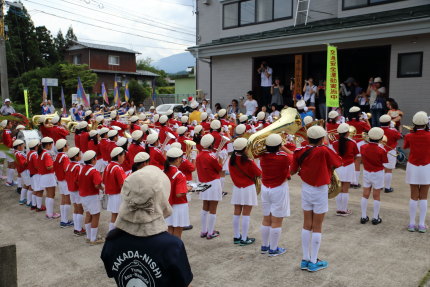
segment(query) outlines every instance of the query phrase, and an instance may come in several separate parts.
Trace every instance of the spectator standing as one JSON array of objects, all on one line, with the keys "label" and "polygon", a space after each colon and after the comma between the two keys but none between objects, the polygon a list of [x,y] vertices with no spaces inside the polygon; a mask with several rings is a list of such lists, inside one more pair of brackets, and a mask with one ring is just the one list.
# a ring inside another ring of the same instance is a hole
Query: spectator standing
[{"label": "spectator standing", "polygon": [[327,116],[326,105],[326,82],[325,79],[319,87],[318,86],[317,100],[318,104],[319,118],[322,119],[326,120]]},{"label": "spectator standing", "polygon": [[263,105],[270,105],[272,96],[271,93],[272,81],[272,77],[273,69],[269,67],[267,62],[263,61],[257,71],[261,76],[261,83],[262,95],[260,100],[260,104]]},{"label": "spectator standing", "polygon": [[340,84],[341,90],[342,100],[343,102],[342,107],[345,114],[343,115],[348,118],[349,118],[349,110],[353,105],[354,107],[354,102],[356,97],[355,92],[355,88],[353,85],[354,81],[355,82],[354,78],[350,77],[345,81],[346,82]]},{"label": "spectator standing", "polygon": [[212,110],[210,108],[209,104],[209,100],[207,99],[203,99],[201,103],[200,113],[201,112],[205,112],[209,115],[212,114]]},{"label": "spectator standing", "polygon": [[52,114],[55,112],[55,108],[50,100],[47,101],[47,105],[49,112],[47,113]]},{"label": "spectator standing", "polygon": [[305,102],[307,106],[311,106],[315,107],[315,98],[317,91],[317,87],[313,82],[313,78],[308,78],[308,80],[305,80],[305,84],[303,88],[303,99]]},{"label": "spectator standing", "polygon": [[145,112],[145,108],[143,104],[141,104],[143,103],[139,104],[138,112],[140,113],[144,113]]},{"label": "spectator standing", "polygon": [[50,113],[49,106],[48,108],[47,101],[43,101],[41,104],[41,113],[42,115],[46,115]]},{"label": "spectator standing", "polygon": [[253,99],[253,91],[248,91],[246,95],[246,99],[247,98],[243,103],[242,101],[242,106],[244,106],[246,110],[246,112],[245,112],[248,117],[255,116],[258,108],[258,104],[256,100]]},{"label": "spectator standing", "polygon": [[240,112],[239,105],[238,101],[235,99],[233,99],[231,103],[232,104],[228,106],[228,110],[227,111],[228,115],[233,114],[238,114]]},{"label": "spectator standing", "polygon": [[215,106],[215,113],[218,113],[219,111],[220,109],[221,111],[222,107],[220,103],[216,103]]},{"label": "spectator standing", "polygon": [[369,97],[370,110],[372,115],[371,121],[372,123],[372,127],[380,127],[379,118],[385,113],[386,107],[386,90],[384,86],[380,77],[376,77],[375,79],[371,78],[369,80],[369,84],[367,89],[367,93]]},{"label": "spectator standing", "polygon": [[92,109],[94,111],[98,111],[100,109],[100,105],[98,100],[96,99],[94,102]]},{"label": "spectator standing", "polygon": [[3,105],[0,109],[0,114],[4,116],[14,114],[15,112],[14,108],[11,106],[11,102],[8,98],[4,100],[4,104]]},{"label": "spectator standing", "polygon": [[356,90],[356,94],[355,103],[360,107],[361,111],[365,112],[366,113],[370,112],[369,99],[369,97],[366,91],[360,88]]},{"label": "spectator standing", "polygon": [[401,124],[401,120],[404,114],[403,113],[399,108],[398,103],[392,98],[388,98],[386,102],[387,107],[388,111],[387,114],[391,117],[391,121],[394,122],[394,128],[401,132],[402,128]]},{"label": "spectator standing", "polygon": [[72,103],[72,106],[69,110],[71,117],[73,121],[77,121],[76,116],[75,116],[77,112],[77,110],[76,103]]},{"label": "spectator standing", "polygon": [[283,105],[282,104],[282,95],[284,90],[284,86],[282,85],[281,84],[279,78],[276,78],[273,85],[272,84],[271,91],[272,99],[270,104],[275,104],[279,106]]}]

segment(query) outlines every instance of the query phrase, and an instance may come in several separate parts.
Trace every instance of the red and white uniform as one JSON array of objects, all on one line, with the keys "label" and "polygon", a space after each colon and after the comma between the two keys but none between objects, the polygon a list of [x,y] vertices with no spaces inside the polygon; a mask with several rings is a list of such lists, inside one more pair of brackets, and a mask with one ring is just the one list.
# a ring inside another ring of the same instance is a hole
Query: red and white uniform
[{"label": "red and white uniform", "polygon": [[[178,138],[178,136],[176,132],[175,132],[169,127],[165,125],[163,125],[160,127],[159,138],[160,144],[163,144],[166,138],[166,136],[167,132],[171,133],[176,138]],[[175,139],[170,139],[167,144],[169,145],[174,142],[175,142]]]},{"label": "red and white uniform", "polygon": [[110,151],[109,144],[110,140],[106,138],[102,138],[99,143],[99,148],[103,161],[107,164],[110,160],[110,154],[109,149]]},{"label": "red and white uniform", "polygon": [[414,184],[425,185],[430,184],[430,153],[428,149],[430,145],[430,132],[420,129],[415,132],[411,132],[404,137],[404,149],[410,149],[410,151],[406,171],[406,183],[410,184]]},{"label": "red and white uniform", "polygon": [[31,181],[31,186],[34,192],[35,191],[39,191],[43,189],[40,186],[40,175],[37,168],[38,156],[37,152],[34,150],[30,150],[27,155],[27,164],[30,175]]},{"label": "red and white uniform", "polygon": [[42,137],[51,137],[51,128],[44,127],[46,126],[43,124],[42,123],[39,127],[39,129],[42,135]]},{"label": "red and white uniform", "polygon": [[80,172],[82,166],[77,162],[71,161],[65,170],[65,178],[67,185],[68,190],[70,194],[70,198],[72,203],[77,204],[82,204],[81,199],[79,195],[79,187],[77,179],[78,179]]},{"label": "red and white uniform", "polygon": [[66,139],[66,136],[69,135],[69,131],[65,129],[66,128],[60,126],[54,125],[51,129],[51,137],[54,141],[55,142],[60,139]]},{"label": "red and white uniform", "polygon": [[78,178],[79,186],[78,185],[79,191],[79,195],[81,198],[82,204],[85,210],[91,214],[95,214],[100,213],[101,206],[99,196],[99,190],[96,186],[102,184],[102,179],[100,173],[96,170],[94,166],[90,165],[83,165],[80,171]]},{"label": "red and white uniform", "polygon": [[81,152],[84,153],[88,150],[89,138],[89,132],[85,131],[85,132],[80,133],[79,137],[80,145]]},{"label": "red and white uniform", "polygon": [[347,138],[345,144],[345,150],[343,155],[339,155],[339,140],[333,141],[333,148],[336,152],[342,159],[342,166],[338,167],[336,170],[337,173],[341,182],[348,182],[353,183],[355,180],[355,167],[354,162],[355,158],[359,153],[357,145],[353,140]]},{"label": "red and white uniform", "polygon": [[366,188],[372,187],[375,189],[380,189],[384,187],[384,164],[388,163],[387,151],[383,147],[377,143],[367,143],[361,147],[361,153],[364,170],[363,173],[363,187]]},{"label": "red and white uniform", "polygon": [[179,169],[186,177],[187,181],[192,181],[192,172],[194,172],[196,168],[192,162],[185,158],[185,155],[183,159],[183,160],[180,166],[179,165]]},{"label": "red and white uniform", "polygon": [[166,174],[170,181],[171,185],[171,190],[169,198],[169,202],[172,207],[172,215],[165,219],[168,226],[179,227],[184,227],[190,225],[189,218],[189,212],[187,196],[186,195],[188,191],[187,185],[187,181],[185,175],[175,166],[171,165],[166,173]]},{"label": "red and white uniform", "polygon": [[128,158],[128,162],[132,165],[134,162],[134,157],[140,152],[145,152],[145,151],[144,147],[140,144],[137,144],[133,142],[133,144],[132,142],[128,148],[127,156]]},{"label": "red and white uniform", "polygon": [[116,126],[122,129],[120,130],[118,130],[118,132],[119,136],[123,137],[126,130],[127,130],[128,126],[125,124],[116,120],[115,120],[110,123],[111,127],[114,126]]},{"label": "red and white uniform", "polygon": [[198,195],[201,200],[206,200],[221,201],[222,197],[222,190],[220,178],[220,172],[222,171],[222,167],[219,163],[214,153],[204,148],[198,155],[196,159],[196,165],[198,177],[198,180],[203,183],[207,183],[211,185],[211,187]]},{"label": "red and white uniform", "polygon": [[387,138],[387,142],[385,148],[387,150],[388,154],[388,163],[383,166],[388,169],[394,169],[396,165],[397,160],[396,149],[398,140],[402,138],[402,136],[398,130],[393,128],[387,127],[383,126],[385,127],[380,127],[384,130],[384,134]]},{"label": "red and white uniform", "polygon": [[[54,166],[54,163],[51,155],[45,150],[43,150],[41,154],[39,154],[37,165],[38,172],[40,175],[40,187],[43,189],[49,187],[54,187],[57,185],[53,166]],[[48,170],[48,167],[52,167],[52,168]]]},{"label": "red and white uniform", "polygon": [[118,162],[111,161],[107,166],[104,172],[103,177],[103,182],[105,186],[105,192],[108,196],[107,210],[113,213],[119,213],[119,207],[121,203],[121,191],[126,175],[123,169]]},{"label": "red and white uniform", "polygon": [[261,176],[262,172],[254,162],[254,161],[247,159],[245,162],[240,154],[235,154],[235,164],[233,166],[230,158],[229,165],[229,169],[231,178],[233,182],[233,193],[231,201],[231,204],[238,205],[245,205],[256,206],[258,205],[257,194],[254,179]]},{"label": "red and white uniform", "polygon": [[12,134],[11,130],[8,129],[4,129],[3,131],[2,138],[3,144],[9,148],[12,148],[13,143],[12,138]]},{"label": "red and white uniform", "polygon": [[159,148],[149,145],[150,165],[153,165],[159,167],[162,171],[164,168],[164,163],[166,159],[165,158],[162,152]]},{"label": "red and white uniform", "polygon": [[61,194],[65,195],[69,195],[70,194],[67,186],[66,177],[66,170],[70,163],[70,161],[66,154],[63,152],[61,152],[57,154],[57,155],[54,162],[54,169],[56,177],[58,183],[58,187]]},{"label": "red and white uniform", "polygon": [[183,135],[179,135],[177,139],[177,143],[178,141],[181,145],[181,148],[184,153],[186,151],[186,147],[185,140],[193,140]]},{"label": "red and white uniform", "polygon": [[130,125],[130,133],[132,133],[137,130],[141,130],[141,128],[138,124],[132,123]]},{"label": "red and white uniform", "polygon": [[[361,146],[366,143],[365,142],[362,137],[362,133],[364,132],[368,132],[371,128],[369,124],[366,122],[362,121],[358,121],[355,119],[353,119],[349,121],[346,123],[356,128],[356,133],[353,138],[356,142],[359,150],[361,154]],[[357,156],[361,156],[360,154]]]},{"label": "red and white uniform", "polygon": [[76,132],[74,136],[75,147],[79,148],[80,149],[81,149],[80,138],[80,134],[76,134]]},{"label": "red and white uniform", "polygon": [[[337,129],[340,124],[336,123],[332,123],[328,122],[326,124],[326,128],[328,132],[330,132],[334,133],[335,139],[338,140],[339,138],[339,136],[337,132]],[[333,139],[332,141],[329,137],[329,143],[332,144],[333,144]]]},{"label": "red and white uniform", "polygon": [[128,154],[130,152],[126,151],[125,152],[125,157],[124,161],[121,165],[121,166],[126,174],[128,175],[131,172],[133,161],[130,161],[130,158]]},{"label": "red and white uniform", "polygon": [[200,124],[203,128],[203,130],[205,133],[210,131],[210,123],[206,121],[202,122]]},{"label": "red and white uniform", "polygon": [[17,171],[21,178],[23,184],[30,187],[31,183],[30,174],[28,168],[27,161],[26,157],[24,153],[16,150],[14,153],[15,155],[15,167]]}]

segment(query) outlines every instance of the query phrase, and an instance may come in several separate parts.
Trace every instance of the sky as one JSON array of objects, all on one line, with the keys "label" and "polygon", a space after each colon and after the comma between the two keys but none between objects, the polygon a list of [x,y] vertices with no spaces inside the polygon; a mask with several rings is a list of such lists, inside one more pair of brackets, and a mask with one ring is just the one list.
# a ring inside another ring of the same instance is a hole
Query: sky
[{"label": "sky", "polygon": [[109,0],[21,0],[31,16],[35,26],[46,26],[51,32],[55,36],[60,28],[65,35],[71,25],[79,41],[125,47],[140,52],[138,59],[150,57],[154,61],[175,54],[185,52],[186,48],[195,45],[195,18],[193,4],[194,0],[123,0],[119,1]]}]

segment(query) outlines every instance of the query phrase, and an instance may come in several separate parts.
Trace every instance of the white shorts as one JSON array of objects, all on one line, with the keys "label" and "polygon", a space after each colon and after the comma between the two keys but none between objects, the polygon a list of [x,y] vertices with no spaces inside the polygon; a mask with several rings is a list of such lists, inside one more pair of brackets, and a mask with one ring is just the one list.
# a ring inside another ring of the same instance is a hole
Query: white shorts
[{"label": "white shorts", "polygon": [[262,184],[261,193],[262,206],[263,212],[263,216],[267,216],[271,215],[275,217],[279,217],[281,218],[285,217],[290,216],[290,204],[289,189],[288,182],[285,182],[281,185],[273,188],[267,187]]},{"label": "white shorts", "polygon": [[302,201],[302,209],[306,211],[312,211],[316,214],[322,214],[328,212],[328,185],[316,186],[312,186],[302,181],[302,191],[301,195]]},{"label": "white shorts", "polygon": [[351,183],[355,182],[355,164],[353,163],[347,166],[342,166],[334,170],[336,171],[341,182],[347,182]]},{"label": "white shorts", "polygon": [[242,205],[257,206],[258,204],[258,200],[257,195],[256,188],[254,184],[251,185],[243,188],[237,187],[233,185],[233,189],[232,193],[231,204],[238,205]]},{"label": "white shorts", "polygon": [[388,163],[383,164],[385,168],[390,169],[395,169],[397,161],[396,151],[395,149],[390,151],[387,154],[388,159]]},{"label": "white shorts", "polygon": [[69,191],[71,203],[74,204],[82,204],[82,201],[78,191]]},{"label": "white shorts", "polygon": [[95,169],[101,173],[103,172],[107,165],[107,162],[102,159],[101,159],[97,160],[97,161],[95,165]]},{"label": "white shorts", "polygon": [[31,186],[33,191],[42,191],[43,189],[40,185],[40,176],[42,175],[38,174],[36,174],[31,177]]},{"label": "white shorts", "polygon": [[221,201],[222,199],[222,190],[221,183],[220,179],[216,179],[214,180],[205,184],[211,185],[211,187],[204,191],[199,193],[199,198],[200,200],[213,201]]},{"label": "white shorts", "polygon": [[64,181],[58,181],[58,187],[60,194],[65,195],[70,195],[70,193],[68,189],[67,183],[64,179]]},{"label": "white shorts", "polygon": [[407,184],[426,185],[430,184],[430,164],[428,164],[424,166],[417,166],[412,164],[408,162],[407,164],[406,171],[406,182]]},{"label": "white shorts", "polygon": [[190,225],[189,216],[189,208],[188,203],[184,203],[182,204],[176,204],[172,205],[172,213],[170,217],[165,218],[166,223],[168,226],[179,227],[183,227],[188,226]]},{"label": "white shorts", "polygon": [[25,170],[20,174],[21,176],[22,184],[26,185],[27,186],[31,186],[31,180],[29,170]]},{"label": "white shorts", "polygon": [[115,194],[111,195],[109,194],[108,196],[107,211],[114,213],[119,213],[119,209],[122,199],[121,194]]},{"label": "white shorts", "polygon": [[359,152],[360,153],[355,156],[360,157],[361,157],[361,146],[362,146],[367,143],[363,140],[362,140],[358,142],[357,143],[357,147]]},{"label": "white shorts", "polygon": [[54,173],[50,173],[48,174],[40,175],[40,180],[39,178],[40,184],[39,182],[40,188],[44,189],[50,187],[55,187],[57,184],[56,178]]},{"label": "white shorts", "polygon": [[92,215],[100,213],[101,209],[101,205],[99,195],[90,195],[92,196],[87,196],[81,197],[81,199],[84,210],[88,212]]},{"label": "white shorts", "polygon": [[380,189],[384,188],[385,184],[384,183],[385,180],[384,175],[384,170],[383,170],[376,172],[369,172],[365,170],[363,172],[363,186],[364,188],[368,188],[373,187],[373,189]]}]

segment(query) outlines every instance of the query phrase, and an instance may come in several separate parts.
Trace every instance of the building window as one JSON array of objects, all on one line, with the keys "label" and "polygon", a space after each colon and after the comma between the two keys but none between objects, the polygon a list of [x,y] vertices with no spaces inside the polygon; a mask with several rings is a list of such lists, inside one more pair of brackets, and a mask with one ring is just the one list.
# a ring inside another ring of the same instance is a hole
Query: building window
[{"label": "building window", "polygon": [[353,9],[357,8],[361,8],[375,5],[382,4],[390,3],[394,2],[403,1],[405,0],[343,0],[343,10]]},{"label": "building window", "polygon": [[293,0],[245,0],[223,5],[223,28],[225,29],[261,23],[282,20],[292,18],[293,4]]},{"label": "building window", "polygon": [[422,75],[423,52],[416,52],[412,53],[399,53],[398,56],[398,63],[397,76],[398,78],[409,77],[421,77]]},{"label": "building window", "polygon": [[82,63],[81,58],[81,54],[76,54],[78,55],[73,55],[73,56],[72,60],[73,64],[78,65]]},{"label": "building window", "polygon": [[117,56],[109,55],[108,60],[108,64],[111,65],[120,65],[120,60],[119,56]]}]

